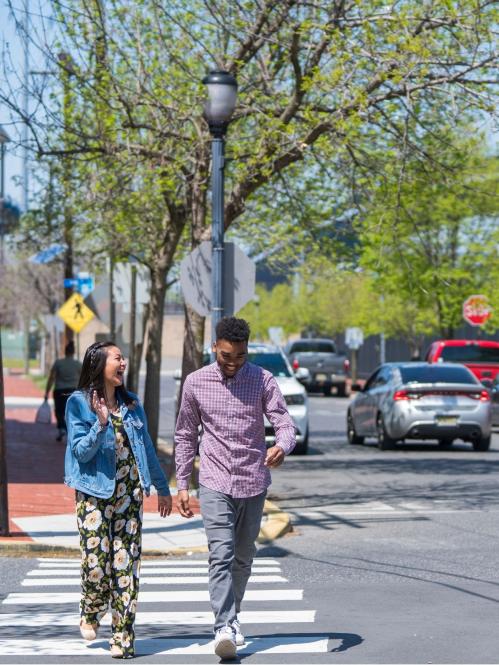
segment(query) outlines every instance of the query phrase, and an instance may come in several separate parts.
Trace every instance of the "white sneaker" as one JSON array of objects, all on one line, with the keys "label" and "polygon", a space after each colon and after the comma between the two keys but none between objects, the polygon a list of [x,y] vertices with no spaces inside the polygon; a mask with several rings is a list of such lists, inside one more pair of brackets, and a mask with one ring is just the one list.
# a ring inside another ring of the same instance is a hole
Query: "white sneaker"
[{"label": "white sneaker", "polygon": [[231,628],[233,629],[235,636],[235,641],[237,646],[241,646],[244,645],[245,641],[244,635],[242,633],[241,625],[238,619],[235,619],[231,624]]},{"label": "white sneaker", "polygon": [[216,655],[222,659],[231,659],[235,658],[237,653],[235,636],[232,628],[228,626],[224,626],[215,632],[214,649]]}]

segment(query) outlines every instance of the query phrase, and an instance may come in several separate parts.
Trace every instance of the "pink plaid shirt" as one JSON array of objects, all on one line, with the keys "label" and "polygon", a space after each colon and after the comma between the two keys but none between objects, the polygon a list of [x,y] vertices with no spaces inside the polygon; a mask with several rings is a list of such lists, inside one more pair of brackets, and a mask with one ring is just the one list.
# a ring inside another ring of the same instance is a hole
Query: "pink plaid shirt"
[{"label": "pink plaid shirt", "polygon": [[264,464],[266,454],[264,414],[275,429],[276,443],[288,455],[296,444],[294,423],[287,410],[285,401],[275,380],[271,373],[247,361],[233,378],[225,377],[216,362],[189,374],[184,383],[181,406],[177,421],[175,435],[175,450],[177,485],[178,490],[187,489],[198,444],[199,425],[202,426],[200,446],[200,484],[210,489],[224,493],[236,498],[245,498],[261,494],[271,483],[270,471]]}]

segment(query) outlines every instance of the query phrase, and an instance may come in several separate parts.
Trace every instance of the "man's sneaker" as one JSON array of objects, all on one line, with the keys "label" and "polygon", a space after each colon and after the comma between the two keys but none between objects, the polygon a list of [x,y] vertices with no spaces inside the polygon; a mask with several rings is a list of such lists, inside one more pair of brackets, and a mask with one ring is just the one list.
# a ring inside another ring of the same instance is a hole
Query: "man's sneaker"
[{"label": "man's sneaker", "polygon": [[238,619],[235,619],[231,624],[231,626],[234,632],[235,636],[235,641],[237,646],[241,646],[245,643],[245,639],[243,634],[242,633],[241,625]]},{"label": "man's sneaker", "polygon": [[228,625],[216,630],[214,644],[214,650],[216,655],[222,659],[231,659],[236,657],[237,650],[236,649],[236,642],[233,630]]}]

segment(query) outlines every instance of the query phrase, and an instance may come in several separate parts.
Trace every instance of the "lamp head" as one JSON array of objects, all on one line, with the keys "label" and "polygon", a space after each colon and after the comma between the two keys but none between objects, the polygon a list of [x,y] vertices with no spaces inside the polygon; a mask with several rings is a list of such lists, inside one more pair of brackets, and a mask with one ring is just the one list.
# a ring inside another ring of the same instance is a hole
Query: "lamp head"
[{"label": "lamp head", "polygon": [[237,94],[237,81],[230,73],[223,71],[212,71],[201,81],[207,86],[209,98],[205,105],[204,111],[204,115],[208,123],[213,136],[222,136],[226,134],[227,127],[233,113],[236,104]]}]

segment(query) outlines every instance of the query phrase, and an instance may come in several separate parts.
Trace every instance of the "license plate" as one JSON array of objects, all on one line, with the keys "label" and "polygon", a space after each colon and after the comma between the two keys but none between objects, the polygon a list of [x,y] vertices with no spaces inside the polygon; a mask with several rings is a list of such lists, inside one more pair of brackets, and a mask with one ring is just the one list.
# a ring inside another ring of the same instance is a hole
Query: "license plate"
[{"label": "license plate", "polygon": [[458,417],[456,416],[436,416],[436,421],[437,425],[442,426],[455,426],[458,422]]},{"label": "license plate", "polygon": [[319,373],[321,374],[316,374],[315,379],[316,377],[316,381],[324,382],[327,381],[327,374]]}]

